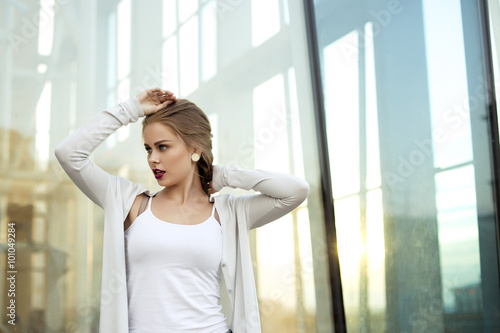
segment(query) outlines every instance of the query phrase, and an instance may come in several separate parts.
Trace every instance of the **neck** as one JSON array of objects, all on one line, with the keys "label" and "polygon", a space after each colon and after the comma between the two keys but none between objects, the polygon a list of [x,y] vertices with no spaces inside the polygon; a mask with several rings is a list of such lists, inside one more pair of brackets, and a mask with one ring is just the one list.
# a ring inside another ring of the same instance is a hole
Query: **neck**
[{"label": "neck", "polygon": [[181,205],[194,200],[204,199],[208,196],[203,190],[200,178],[198,175],[193,172],[190,176],[186,177],[183,181],[177,184],[167,187],[160,191],[161,195],[168,199],[176,202]]}]

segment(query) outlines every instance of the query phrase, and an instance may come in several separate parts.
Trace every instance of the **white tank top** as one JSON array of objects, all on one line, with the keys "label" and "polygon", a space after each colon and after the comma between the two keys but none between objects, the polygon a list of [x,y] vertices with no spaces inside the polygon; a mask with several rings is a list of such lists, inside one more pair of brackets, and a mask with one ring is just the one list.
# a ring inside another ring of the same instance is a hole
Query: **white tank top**
[{"label": "white tank top", "polygon": [[211,216],[204,222],[194,225],[184,225],[166,222],[155,217],[151,210],[151,197],[147,209],[139,216],[125,232],[125,239],[129,317],[129,332],[142,333],[176,332],[217,333],[224,333],[228,331],[228,327],[218,302],[220,298],[220,265],[222,254],[222,228],[214,217],[214,206]]}]

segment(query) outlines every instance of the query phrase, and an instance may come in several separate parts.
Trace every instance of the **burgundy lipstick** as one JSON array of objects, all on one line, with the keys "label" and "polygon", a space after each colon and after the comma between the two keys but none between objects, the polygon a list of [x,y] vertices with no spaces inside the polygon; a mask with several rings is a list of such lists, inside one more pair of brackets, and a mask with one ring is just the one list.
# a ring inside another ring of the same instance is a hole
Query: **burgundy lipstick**
[{"label": "burgundy lipstick", "polygon": [[155,177],[157,180],[162,178],[165,173],[165,171],[158,169],[154,169],[152,170],[155,176]]}]

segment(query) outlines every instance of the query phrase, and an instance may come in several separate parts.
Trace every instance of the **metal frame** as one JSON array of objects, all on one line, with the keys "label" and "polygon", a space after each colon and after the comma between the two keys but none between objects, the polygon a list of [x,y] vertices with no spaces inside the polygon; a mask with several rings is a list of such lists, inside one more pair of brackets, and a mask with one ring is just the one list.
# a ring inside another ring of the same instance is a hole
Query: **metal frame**
[{"label": "metal frame", "polygon": [[[495,91],[495,87],[493,71],[493,64],[491,38],[488,5],[487,0],[478,0],[481,19],[483,35],[483,39],[482,43],[485,60],[485,72],[488,97],[488,116],[489,120],[491,159],[493,196],[494,202],[496,227],[497,253],[499,253],[500,245],[500,158],[500,134],[498,126],[498,111]],[[500,268],[500,255],[497,255],[499,266]]]},{"label": "metal frame", "polygon": [[346,332],[345,316],[340,269],[337,247],[337,241],[333,200],[331,185],[330,165],[328,156],[327,133],[325,125],[325,114],[323,88],[321,77],[321,71],[314,6],[313,0],[305,0],[304,5],[306,29],[307,36],[311,75],[314,108],[315,114],[317,138],[319,150],[320,169],[325,226],[327,241],[329,248],[328,254],[331,291],[333,310],[334,328],[335,332],[341,333]]}]

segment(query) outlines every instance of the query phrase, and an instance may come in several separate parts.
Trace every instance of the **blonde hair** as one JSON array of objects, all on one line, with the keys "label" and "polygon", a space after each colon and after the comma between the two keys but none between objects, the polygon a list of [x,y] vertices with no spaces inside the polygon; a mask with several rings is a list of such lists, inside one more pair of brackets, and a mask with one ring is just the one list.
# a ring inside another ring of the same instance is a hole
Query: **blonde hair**
[{"label": "blonde hair", "polygon": [[158,122],[170,127],[181,139],[187,145],[195,148],[201,151],[199,161],[197,162],[198,168],[198,172],[204,192],[208,194],[213,173],[213,165],[212,142],[211,126],[208,118],[202,110],[191,101],[184,99],[179,99],[174,103],[170,104],[163,109],[153,114],[147,116],[143,121],[143,134],[147,125]]}]

